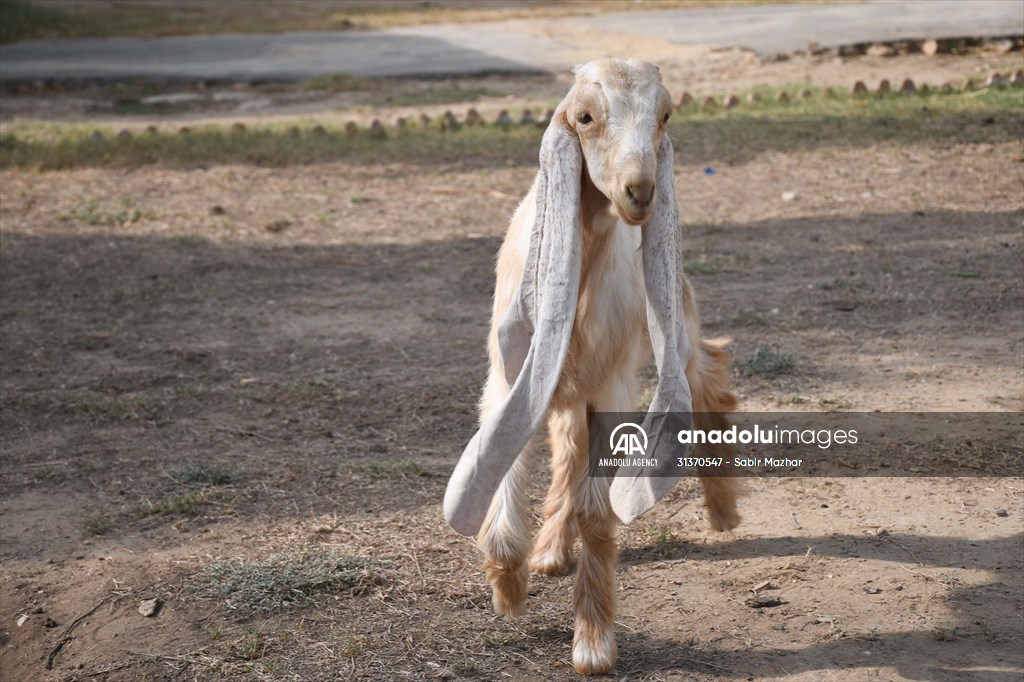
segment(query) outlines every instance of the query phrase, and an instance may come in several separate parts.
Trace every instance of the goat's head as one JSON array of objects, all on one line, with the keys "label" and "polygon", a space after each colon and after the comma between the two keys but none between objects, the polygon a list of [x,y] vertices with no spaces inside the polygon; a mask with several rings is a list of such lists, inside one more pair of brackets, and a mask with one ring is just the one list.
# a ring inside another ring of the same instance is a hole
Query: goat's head
[{"label": "goat's head", "polygon": [[633,225],[643,224],[650,216],[655,202],[656,154],[672,110],[670,95],[661,82],[660,72],[656,66],[639,60],[605,59],[578,66],[574,69],[576,82],[557,110],[555,123],[570,128],[578,137],[590,182],[609,200],[614,211],[623,221]]}]

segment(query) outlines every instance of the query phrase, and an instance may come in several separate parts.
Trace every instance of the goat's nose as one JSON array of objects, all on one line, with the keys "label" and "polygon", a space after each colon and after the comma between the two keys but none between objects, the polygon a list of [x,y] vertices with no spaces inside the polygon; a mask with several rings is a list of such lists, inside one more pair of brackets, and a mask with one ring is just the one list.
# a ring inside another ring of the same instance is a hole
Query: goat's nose
[{"label": "goat's nose", "polygon": [[655,187],[653,180],[642,179],[631,181],[626,184],[626,194],[631,204],[638,208],[646,207],[652,200]]}]

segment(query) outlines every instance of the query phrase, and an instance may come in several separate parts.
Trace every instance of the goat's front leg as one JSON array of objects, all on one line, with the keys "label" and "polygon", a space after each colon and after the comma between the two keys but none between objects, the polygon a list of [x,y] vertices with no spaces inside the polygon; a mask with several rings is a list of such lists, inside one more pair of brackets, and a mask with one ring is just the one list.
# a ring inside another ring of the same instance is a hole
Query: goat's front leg
[{"label": "goat's front leg", "polygon": [[558,416],[563,422],[566,441],[563,445],[572,454],[573,469],[572,502],[575,521],[581,541],[581,548],[574,590],[575,621],[574,625],[573,666],[579,674],[598,674],[613,670],[616,659],[616,647],[614,631],[615,595],[614,575],[617,559],[615,528],[616,520],[610,508],[608,492],[610,479],[589,476],[589,448],[586,406],[582,405]]},{"label": "goat's front leg", "polygon": [[579,417],[571,411],[557,411],[553,410],[548,421],[549,441],[551,452],[551,481],[543,509],[543,524],[535,539],[533,551],[530,558],[530,567],[539,574],[558,575],[566,573],[570,568],[577,531],[573,500],[573,490],[578,481],[577,470],[579,459],[575,450],[573,430],[579,428]]},{"label": "goat's front leg", "polygon": [[[525,448],[505,475],[493,498],[487,515],[477,537],[477,543],[484,555],[483,570],[492,589],[492,604],[496,613],[513,618],[523,614],[528,588],[528,570],[527,559],[531,544],[531,526],[528,510],[529,457],[532,444]],[[508,387],[500,375],[492,371],[485,388],[482,404],[482,420],[498,405],[507,393]]]}]

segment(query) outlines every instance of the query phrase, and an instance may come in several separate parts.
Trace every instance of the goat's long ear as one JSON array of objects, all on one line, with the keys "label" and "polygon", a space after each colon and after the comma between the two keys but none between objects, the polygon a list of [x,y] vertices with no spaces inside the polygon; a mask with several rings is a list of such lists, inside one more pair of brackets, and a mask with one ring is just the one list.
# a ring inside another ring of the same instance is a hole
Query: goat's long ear
[{"label": "goat's long ear", "polygon": [[657,151],[656,205],[651,218],[642,228],[642,253],[647,302],[648,325],[658,371],[658,385],[643,427],[649,438],[646,460],[657,460],[658,466],[620,468],[611,484],[610,499],[613,510],[623,523],[628,523],[647,510],[672,488],[679,476],[674,460],[680,453],[676,436],[679,430],[689,428],[692,421],[692,400],[685,370],[691,351],[683,309],[683,285],[682,238],[673,180],[674,152],[666,133]]},{"label": "goat's long ear", "polygon": [[498,327],[498,340],[507,382],[512,387],[505,403],[490,415],[468,444],[454,470],[446,490],[443,507],[446,520],[459,534],[475,535],[485,519],[491,500],[507,470],[543,422],[567,354],[578,298],[581,261],[580,208],[582,154],[578,138],[568,126],[565,115],[567,98],[559,107],[543,137],[540,154],[540,169],[536,184],[536,214],[522,277],[516,295]]}]

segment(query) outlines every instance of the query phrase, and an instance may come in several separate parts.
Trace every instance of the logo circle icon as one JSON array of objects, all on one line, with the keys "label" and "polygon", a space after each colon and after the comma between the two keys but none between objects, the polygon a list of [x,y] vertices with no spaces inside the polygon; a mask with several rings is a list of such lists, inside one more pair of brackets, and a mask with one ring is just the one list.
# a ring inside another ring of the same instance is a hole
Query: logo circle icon
[{"label": "logo circle icon", "polygon": [[[646,454],[648,443],[648,436],[642,427],[632,422],[624,422],[613,429],[609,438],[609,444],[613,455],[617,454],[634,455],[642,456]],[[632,432],[623,430],[628,428],[632,429]]]}]

